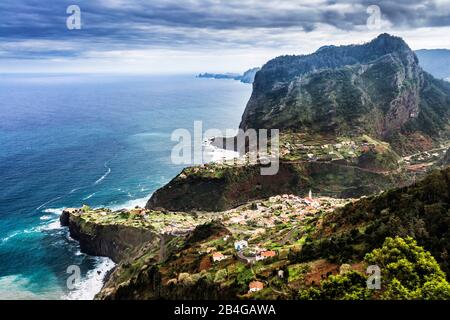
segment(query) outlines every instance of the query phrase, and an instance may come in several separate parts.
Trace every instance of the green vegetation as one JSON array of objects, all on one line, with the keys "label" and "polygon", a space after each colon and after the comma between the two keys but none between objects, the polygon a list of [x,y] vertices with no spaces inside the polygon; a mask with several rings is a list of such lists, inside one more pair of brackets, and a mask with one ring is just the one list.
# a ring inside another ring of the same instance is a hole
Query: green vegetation
[{"label": "green vegetation", "polygon": [[440,171],[435,171],[421,181],[408,187],[387,191],[377,196],[367,197],[324,216],[322,227],[308,237],[302,251],[297,258],[299,262],[324,257],[332,261],[342,263],[363,258],[365,253],[381,245],[386,237],[411,236],[415,238],[421,246],[430,251],[440,264],[446,274],[450,274],[450,262],[447,251],[450,246],[450,220],[449,216],[450,184],[450,166]]},{"label": "green vegetation", "polygon": [[[342,136],[355,136],[366,134],[389,143],[397,154],[411,154],[437,145],[441,140],[450,139],[450,132],[448,124],[450,113],[450,86],[447,82],[435,79],[430,75],[422,70],[414,53],[402,39],[386,34],[382,34],[371,42],[361,45],[328,47],[306,56],[284,56],[271,60],[261,69],[254,85],[254,92],[245,112],[240,127],[244,129],[253,128],[278,128],[283,132],[290,131],[312,134]],[[375,159],[379,165],[396,164],[390,154],[383,159]],[[296,159],[300,154],[291,153],[286,155],[285,159]]]},{"label": "green vegetation", "polygon": [[367,288],[368,276],[355,271],[350,271],[343,274],[330,276],[317,287],[316,286],[300,290],[298,295],[299,299],[342,300],[353,300],[376,299],[399,300],[425,299],[430,300],[445,300],[450,299],[450,285],[447,281],[445,275],[432,255],[421,247],[417,245],[416,241],[409,237],[403,239],[398,237],[386,239],[382,247],[367,254],[364,260],[367,265],[377,265],[381,270],[381,290]]},{"label": "green vegetation", "polygon": [[[86,248],[108,256],[121,249],[115,260],[120,262],[99,297],[117,299],[294,299],[450,299],[450,263],[448,251],[450,247],[450,168],[434,172],[425,179],[410,186],[384,191],[392,187],[406,185],[417,171],[437,165],[449,135],[450,85],[435,79],[422,71],[414,54],[402,39],[384,34],[364,45],[321,48],[312,55],[280,57],[268,62],[258,74],[251,97],[240,128],[279,128],[281,161],[278,173],[272,176],[261,176],[261,165],[239,159],[187,168],[167,185],[153,194],[146,207],[113,212],[107,209],[93,209],[87,206],[72,213],[68,222],[77,227]],[[370,276],[363,273],[368,265],[378,265],[381,271],[381,289],[373,290],[366,287]],[[302,199],[310,190],[321,195],[348,199],[321,198],[319,202]],[[248,292],[250,281],[259,281],[265,286],[258,292]],[[235,240],[246,240],[249,247],[238,253],[233,244]],[[373,195],[353,201],[347,198]]]}]

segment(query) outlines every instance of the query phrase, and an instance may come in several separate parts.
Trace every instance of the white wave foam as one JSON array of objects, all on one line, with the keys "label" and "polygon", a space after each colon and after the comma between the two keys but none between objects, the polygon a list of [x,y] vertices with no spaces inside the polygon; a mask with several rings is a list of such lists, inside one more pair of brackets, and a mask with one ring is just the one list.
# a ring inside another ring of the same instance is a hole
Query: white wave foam
[{"label": "white wave foam", "polygon": [[63,297],[63,299],[74,300],[92,300],[95,296],[102,288],[104,279],[108,271],[110,271],[115,265],[113,261],[107,258],[101,257],[96,257],[97,265],[95,269],[88,271],[86,275],[76,286],[76,288]]},{"label": "white wave foam", "polygon": [[50,208],[48,209],[43,210],[43,212],[48,213],[54,214],[59,216],[59,214],[60,216],[65,208]]},{"label": "white wave foam", "polygon": [[40,210],[41,209],[47,205],[57,200],[62,198],[64,196],[60,196],[55,198],[54,198],[44,203],[36,208],[36,210]]},{"label": "white wave foam", "polygon": [[54,217],[47,215],[43,215],[45,216],[41,216],[40,219],[41,220],[46,221],[51,219]]},{"label": "white wave foam", "polygon": [[81,188],[75,188],[70,191],[69,194],[72,194],[77,191],[81,189],[84,189],[80,187]]},{"label": "white wave foam", "polygon": [[109,161],[108,161],[104,163],[104,166],[107,170],[105,174],[96,181],[95,181],[94,185],[96,185],[100,183],[110,174],[112,170],[111,169],[108,165]]},{"label": "white wave foam", "polygon": [[43,226],[38,227],[37,230],[40,231],[47,231],[61,229],[62,227],[59,220],[56,220]]},{"label": "white wave foam", "polygon": [[12,238],[13,238],[22,233],[21,231],[17,231],[15,232],[14,232],[7,236],[1,239],[1,243],[7,242],[8,241]]},{"label": "white wave foam", "polygon": [[111,206],[109,207],[113,210],[130,209],[136,208],[135,207],[137,206],[143,208],[144,208],[147,202],[150,198],[152,194],[149,195],[149,196],[142,198],[134,199],[126,202],[122,204]]},{"label": "white wave foam", "polygon": [[93,193],[84,198],[83,199],[83,200],[87,200],[93,197],[96,193],[96,192]]}]

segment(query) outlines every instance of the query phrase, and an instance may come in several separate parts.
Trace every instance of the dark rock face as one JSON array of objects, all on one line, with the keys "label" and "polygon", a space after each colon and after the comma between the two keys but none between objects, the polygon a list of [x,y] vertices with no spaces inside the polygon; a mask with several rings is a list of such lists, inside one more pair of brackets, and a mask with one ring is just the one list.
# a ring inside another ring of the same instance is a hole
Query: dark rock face
[{"label": "dark rock face", "polygon": [[434,138],[449,137],[450,84],[437,80],[422,70],[415,54],[402,39],[384,34],[367,44],[337,47],[325,47],[313,54],[305,56],[283,56],[268,62],[256,75],[253,93],[244,113],[240,127],[245,130],[251,128],[258,129],[262,128],[271,129],[334,133],[338,136],[364,133],[389,142],[397,142],[401,140],[398,135],[406,135],[415,132]]},{"label": "dark rock face", "polygon": [[[168,273],[179,263],[176,257],[169,252],[167,261],[166,259],[163,265],[158,265],[158,261],[143,254],[126,264],[120,264],[108,280],[102,290],[96,297],[96,299],[105,300],[127,300],[131,299],[146,300],[153,299],[176,300],[202,300],[235,299],[237,295],[236,288],[230,287],[221,287],[205,278],[201,278],[194,282],[190,281],[167,281]],[[221,222],[213,222],[198,226],[187,236],[183,248],[175,250],[190,250],[191,247],[199,243],[213,239],[218,239],[230,234],[229,230]],[[192,272],[197,269],[197,265],[191,262],[192,266],[188,265],[183,265],[187,270]],[[160,245],[170,247],[170,239],[168,239]],[[143,252],[149,252],[148,248],[143,248]],[[126,273],[126,277],[121,276]],[[191,266],[193,270],[189,269]]]},{"label": "dark rock face", "polygon": [[137,250],[147,243],[151,242],[157,238],[156,234],[150,230],[143,229],[120,225],[100,225],[95,223],[85,222],[78,216],[83,213],[72,213],[66,210],[60,217],[61,225],[69,227],[70,235],[73,239],[79,241],[81,251],[87,254],[97,256],[103,256],[111,258],[115,263],[131,258]]},{"label": "dark rock face", "polygon": [[[431,149],[442,141],[450,139],[450,84],[434,78],[422,70],[415,54],[401,38],[383,34],[367,44],[336,47],[332,46],[324,47],[313,54],[305,56],[283,56],[268,62],[256,75],[252,94],[242,118],[240,129],[277,129],[313,135],[317,133],[335,137],[365,135],[390,143],[394,156],[410,154]],[[280,170],[276,176],[260,176],[258,166],[228,169],[219,179],[188,175],[186,179],[176,178],[155,193],[146,206],[152,209],[222,211],[249,201],[283,193],[304,194],[310,188],[335,197],[357,197],[395,186],[389,177],[370,171],[375,155],[368,155],[361,158],[358,164],[359,168],[335,163],[310,163],[294,164],[287,162],[280,164]],[[397,161],[393,155],[391,163],[396,166]],[[405,181],[397,180],[397,185],[402,185]]]},{"label": "dark rock face", "polygon": [[164,187],[155,192],[147,204],[147,209],[158,209],[162,208],[173,211],[221,211],[233,208],[253,200],[265,198],[275,195],[287,193],[303,196],[311,189],[325,195],[340,197],[357,197],[379,191],[389,186],[401,183],[398,179],[394,181],[394,177],[375,173],[364,169],[352,166],[321,162],[302,162],[298,163],[280,163],[280,168],[278,174],[271,176],[260,175],[260,166],[233,167],[227,168],[221,178],[213,179],[194,176],[189,176],[185,179],[177,177]]},{"label": "dark rock face", "polygon": [[199,280],[195,285],[184,284],[171,284],[167,285],[162,282],[162,276],[157,266],[152,265],[141,271],[129,284],[116,287],[106,287],[96,296],[95,300],[157,300],[161,299],[168,300],[202,300],[235,299],[237,292],[230,290],[218,290],[217,285],[206,281]]}]

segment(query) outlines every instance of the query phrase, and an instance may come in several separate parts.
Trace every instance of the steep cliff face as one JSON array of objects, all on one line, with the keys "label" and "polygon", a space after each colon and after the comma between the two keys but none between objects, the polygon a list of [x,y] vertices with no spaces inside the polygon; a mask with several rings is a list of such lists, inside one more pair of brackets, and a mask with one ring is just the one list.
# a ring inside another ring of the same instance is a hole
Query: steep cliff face
[{"label": "steep cliff face", "polygon": [[[422,70],[415,54],[402,39],[384,34],[367,44],[337,47],[332,46],[321,49],[311,55],[303,56],[283,56],[269,61],[256,75],[253,93],[244,113],[240,127],[245,130],[251,128],[270,128],[283,130],[290,129],[298,131],[328,133],[339,135],[369,134],[373,137],[390,142],[402,153],[414,149],[407,143],[417,139],[417,134],[432,139],[449,138],[450,85],[434,78]],[[417,133],[415,138],[409,138],[413,133]],[[416,149],[422,149],[419,144]]]},{"label": "steep cliff face", "polygon": [[[383,34],[367,44],[337,47],[331,46],[323,47],[313,54],[305,56],[283,56],[268,62],[256,75],[252,94],[242,118],[240,129],[281,129],[281,141],[289,135],[288,143],[289,155],[281,159],[279,172],[273,176],[261,176],[258,166],[234,166],[220,170],[212,175],[203,175],[204,169],[186,171],[155,193],[147,204],[147,208],[162,208],[170,210],[225,210],[249,201],[283,193],[303,194],[311,189],[323,194],[339,197],[357,197],[393,187],[392,179],[400,185],[406,182],[401,174],[402,156],[444,146],[450,138],[450,84],[437,80],[422,70],[415,54],[401,38]],[[340,145],[341,140],[347,140],[351,145],[357,141],[358,146],[348,150],[328,150],[329,145]],[[325,141],[320,137],[325,135],[330,142]],[[304,142],[305,135],[312,141]],[[346,159],[345,152],[353,158]],[[321,163],[313,162],[320,158]]]},{"label": "steep cliff face", "polygon": [[229,299],[236,298],[236,288],[230,287],[221,287],[212,281],[206,272],[202,272],[192,275],[198,271],[198,246],[215,240],[219,240],[225,236],[230,236],[230,232],[219,222],[214,222],[198,226],[192,233],[183,238],[168,239],[160,245],[168,253],[165,258],[161,260],[158,250],[153,246],[144,247],[141,255],[136,256],[134,260],[127,263],[120,264],[108,280],[101,292],[95,298],[105,300],[150,299],[181,300]]},{"label": "steep cliff face", "polygon": [[391,175],[378,174],[355,166],[341,165],[336,163],[310,162],[281,162],[277,175],[269,176],[260,175],[260,165],[233,167],[224,167],[213,177],[203,175],[206,169],[200,170],[194,174],[188,173],[192,168],[187,169],[162,188],[155,192],[147,204],[147,209],[164,209],[174,211],[189,211],[193,210],[206,211],[221,211],[233,208],[252,200],[261,199],[280,194],[293,194],[304,196],[310,189],[323,195],[345,198],[350,197],[358,197],[380,191],[387,187],[402,184],[400,177],[395,178]]},{"label": "steep cliff face", "polygon": [[[382,246],[387,237],[412,237],[432,254],[420,259],[416,254],[405,253],[405,247],[401,246],[391,251],[394,258],[392,265],[401,266],[400,274],[404,274],[406,269],[411,270],[408,261],[423,262],[423,267],[415,269],[419,275],[430,269],[430,261],[436,260],[449,277],[450,263],[448,254],[450,230],[449,207],[450,167],[430,173],[425,179],[407,187],[393,189],[377,195],[356,200],[333,201],[329,198],[316,199],[318,207],[314,209],[295,196],[280,196],[225,212],[214,221],[198,226],[188,235],[171,239],[161,244],[166,254],[164,258],[160,259],[159,249],[151,245],[145,246],[133,260],[119,264],[96,299],[177,299],[181,300],[226,299],[297,299],[299,290],[324,282],[331,275],[344,274],[351,270],[366,274],[368,264],[362,259],[374,249]],[[277,252],[273,257],[257,261],[244,259],[252,250],[258,252],[260,248],[268,248]],[[249,286],[256,279],[264,284],[264,289],[256,293],[248,292]],[[240,252],[235,250],[235,240],[248,239],[248,248]],[[218,261],[213,258],[219,251],[224,259]],[[280,219],[275,223],[271,222],[276,215]],[[402,283],[411,283],[412,276]],[[371,299],[380,299],[376,293]],[[383,280],[384,285],[392,280]],[[366,287],[365,278],[361,286]],[[279,270],[284,275],[281,280]],[[338,286],[342,291],[342,281]],[[414,299],[426,299],[419,296]]]},{"label": "steep cliff face", "polygon": [[88,221],[82,218],[83,212],[79,210],[68,209],[70,210],[64,210],[60,218],[61,224],[68,227],[72,238],[79,241],[81,251],[87,254],[98,256],[103,256],[111,258],[116,263],[133,257],[139,249],[143,247],[144,245],[153,241],[159,241],[159,237],[156,233],[149,229],[139,228],[117,224],[101,224],[94,221]]}]

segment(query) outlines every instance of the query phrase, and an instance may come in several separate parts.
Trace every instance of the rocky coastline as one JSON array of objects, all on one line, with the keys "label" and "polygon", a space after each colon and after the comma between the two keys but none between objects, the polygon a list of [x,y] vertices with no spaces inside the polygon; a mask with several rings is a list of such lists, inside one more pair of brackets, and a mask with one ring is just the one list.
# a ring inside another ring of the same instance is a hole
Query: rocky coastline
[{"label": "rocky coastline", "polygon": [[[365,265],[363,259],[369,251],[381,246],[386,238],[399,235],[415,237],[428,250],[440,249],[433,253],[443,269],[448,272],[448,254],[443,244],[435,245],[448,229],[436,228],[433,214],[443,218],[448,209],[448,190],[449,180],[448,155],[450,86],[426,73],[420,67],[416,56],[402,39],[384,34],[367,44],[359,46],[328,47],[307,56],[283,56],[268,62],[256,75],[253,93],[242,118],[241,129],[280,128],[280,164],[278,174],[267,176],[260,175],[261,164],[248,163],[245,157],[186,168],[168,184],[155,192],[144,208],[117,211],[101,208],[66,209],[61,216],[61,224],[68,227],[71,237],[79,241],[82,252],[111,258],[117,264],[96,299],[274,299],[297,298],[298,292],[346,269],[360,272]],[[252,257],[248,265],[241,257]],[[251,285],[257,283],[256,292]]]}]

